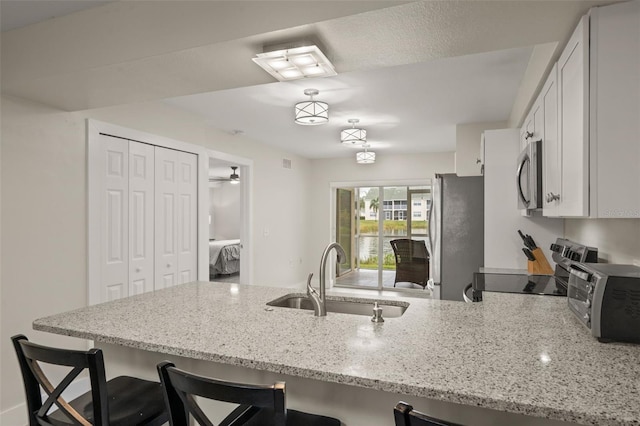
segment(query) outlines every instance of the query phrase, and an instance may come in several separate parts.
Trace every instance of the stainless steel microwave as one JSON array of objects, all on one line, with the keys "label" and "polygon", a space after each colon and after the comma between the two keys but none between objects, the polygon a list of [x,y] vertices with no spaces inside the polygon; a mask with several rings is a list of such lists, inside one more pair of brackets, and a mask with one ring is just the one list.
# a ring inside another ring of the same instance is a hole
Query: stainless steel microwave
[{"label": "stainless steel microwave", "polygon": [[530,211],[542,208],[542,140],[533,141],[529,140],[526,147],[520,154],[518,158],[516,176],[516,185],[518,204],[518,209]]}]

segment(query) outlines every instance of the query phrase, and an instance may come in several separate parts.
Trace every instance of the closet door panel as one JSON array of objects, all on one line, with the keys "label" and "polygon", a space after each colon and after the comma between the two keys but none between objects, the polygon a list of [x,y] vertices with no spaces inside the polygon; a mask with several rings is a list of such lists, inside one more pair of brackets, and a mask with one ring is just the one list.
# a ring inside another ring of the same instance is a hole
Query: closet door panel
[{"label": "closet door panel", "polygon": [[133,295],[154,290],[154,192],[155,180],[154,147],[146,144],[130,141],[129,146],[129,272],[129,294]]},{"label": "closet door panel", "polygon": [[129,175],[128,160],[128,141],[108,136],[101,135],[102,151],[101,173],[103,177],[101,219],[100,224],[102,245],[101,250],[101,299],[105,301],[113,300],[128,296],[128,184]]},{"label": "closet door panel", "polygon": [[178,275],[179,283],[183,283],[197,280],[197,155],[179,152],[178,204],[179,203],[177,222],[178,232]]},{"label": "closet door panel", "polygon": [[155,289],[161,289],[177,284],[178,259],[177,250],[177,228],[176,224],[178,203],[178,177],[179,165],[178,152],[170,149],[155,147],[155,166],[156,170],[155,193]]}]

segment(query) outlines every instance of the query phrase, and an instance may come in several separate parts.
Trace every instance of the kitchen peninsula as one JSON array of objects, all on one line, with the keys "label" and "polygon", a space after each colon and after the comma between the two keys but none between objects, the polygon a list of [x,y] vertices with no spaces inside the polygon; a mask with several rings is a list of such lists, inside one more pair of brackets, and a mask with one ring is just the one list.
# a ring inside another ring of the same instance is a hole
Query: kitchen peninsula
[{"label": "kitchen peninsula", "polygon": [[[108,377],[125,372],[154,378],[156,363],[164,359],[174,360],[178,366],[222,379],[263,383],[284,379],[287,383],[287,400],[290,407],[338,417],[347,425],[392,425],[392,407],[400,398],[420,409],[457,422],[482,426],[503,424],[538,425],[582,424],[599,425],[637,425],[640,419],[640,345],[598,343],[566,307],[566,298],[515,294],[485,293],[484,302],[472,304],[426,299],[402,298],[410,304],[404,315],[374,325],[367,316],[331,313],[324,317],[314,317],[311,311],[266,306],[267,302],[291,292],[291,289],[204,282],[195,282],[35,320],[33,329],[91,340],[105,351]],[[397,299],[386,297],[393,304]]]}]

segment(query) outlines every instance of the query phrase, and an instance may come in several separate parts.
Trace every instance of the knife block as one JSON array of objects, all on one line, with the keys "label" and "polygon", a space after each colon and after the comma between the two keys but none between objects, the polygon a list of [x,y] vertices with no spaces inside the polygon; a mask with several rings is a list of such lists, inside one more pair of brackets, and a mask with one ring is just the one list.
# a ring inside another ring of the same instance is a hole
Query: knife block
[{"label": "knife block", "polygon": [[538,275],[553,275],[554,271],[551,267],[544,254],[542,250],[537,246],[532,252],[536,260],[532,261],[528,261],[528,273]]}]

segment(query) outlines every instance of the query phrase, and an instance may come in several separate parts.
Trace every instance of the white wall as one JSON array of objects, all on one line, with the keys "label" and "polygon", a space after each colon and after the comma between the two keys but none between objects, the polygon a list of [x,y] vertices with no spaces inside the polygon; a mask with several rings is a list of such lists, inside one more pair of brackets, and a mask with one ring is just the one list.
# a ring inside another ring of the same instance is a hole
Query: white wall
[{"label": "white wall", "polygon": [[565,237],[573,241],[598,248],[600,262],[628,264],[636,263],[640,267],[640,219],[565,219]]},{"label": "white wall", "polygon": [[530,234],[538,245],[543,251],[548,261],[553,265],[549,248],[556,238],[563,235],[563,220],[539,216],[535,217],[523,217],[517,208],[515,173],[516,162],[519,152],[519,129],[503,129],[501,130],[490,130],[485,132],[485,223],[484,268],[527,269],[527,259],[522,251],[523,243],[517,232],[519,228],[524,234]]},{"label": "white wall", "polygon": [[454,173],[454,152],[447,152],[426,154],[386,155],[382,152],[377,152],[376,163],[365,165],[356,164],[355,156],[346,158],[312,160],[311,167],[310,203],[313,207],[310,213],[310,243],[308,247],[308,256],[312,262],[312,268],[308,272],[314,272],[314,276],[317,280],[320,257],[325,246],[330,242],[335,241],[335,233],[330,232],[329,227],[331,216],[335,214],[330,207],[330,182],[359,182],[382,181],[401,184],[403,180],[432,179],[436,173]]},{"label": "white wall", "polygon": [[218,240],[239,239],[240,235],[242,214],[241,209],[241,189],[239,185],[233,185],[227,182],[218,182],[210,186],[209,191],[209,213],[211,219],[209,237]]},{"label": "white wall", "polygon": [[[1,99],[2,129],[1,186],[2,200],[1,283],[1,390],[0,412],[4,414],[23,402],[23,389],[14,353],[9,341],[11,335],[22,333],[36,341],[59,346],[84,348],[82,341],[31,330],[31,322],[36,318],[85,306],[87,301],[86,196],[86,149],[85,118],[91,118],[253,159],[253,183],[254,275],[258,284],[290,285],[303,282],[310,265],[305,257],[308,232],[306,222],[311,210],[309,161],[246,139],[217,131],[208,127],[198,118],[159,103],[148,103],[71,113],[5,96]],[[294,166],[291,170],[282,168],[282,157],[291,158]],[[299,259],[290,267],[283,267],[285,260],[291,258]],[[264,229],[270,229],[268,237],[261,234]],[[26,414],[23,407],[18,407],[20,412]]]}]

